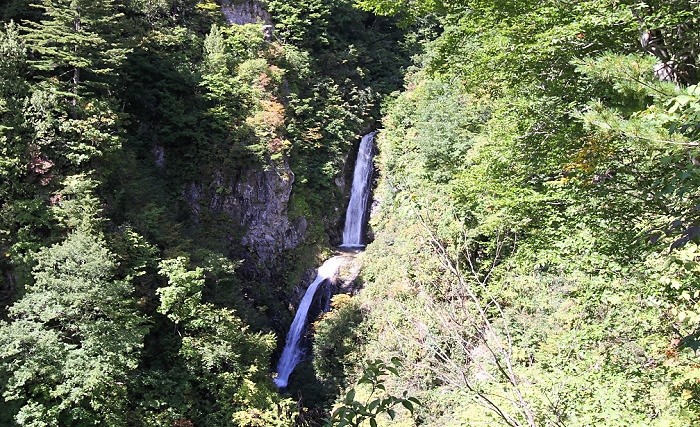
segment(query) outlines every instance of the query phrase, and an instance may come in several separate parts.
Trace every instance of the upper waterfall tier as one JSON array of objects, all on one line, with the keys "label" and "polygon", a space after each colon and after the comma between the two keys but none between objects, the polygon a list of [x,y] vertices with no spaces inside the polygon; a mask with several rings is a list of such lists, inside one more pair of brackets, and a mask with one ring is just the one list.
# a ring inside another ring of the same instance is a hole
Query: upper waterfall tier
[{"label": "upper waterfall tier", "polygon": [[344,227],[342,247],[360,247],[364,245],[363,236],[371,190],[372,180],[374,170],[373,163],[374,139],[376,132],[371,132],[363,137],[360,144],[354,170],[350,201],[347,209]]}]

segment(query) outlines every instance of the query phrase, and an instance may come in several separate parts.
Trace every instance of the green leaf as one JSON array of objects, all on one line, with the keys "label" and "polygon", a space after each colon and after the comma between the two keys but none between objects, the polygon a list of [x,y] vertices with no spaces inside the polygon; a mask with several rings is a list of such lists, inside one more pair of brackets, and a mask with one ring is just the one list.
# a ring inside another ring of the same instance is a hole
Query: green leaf
[{"label": "green leaf", "polygon": [[347,393],[344,400],[345,403],[348,404],[354,401],[355,393],[355,389],[353,388],[351,388]]}]

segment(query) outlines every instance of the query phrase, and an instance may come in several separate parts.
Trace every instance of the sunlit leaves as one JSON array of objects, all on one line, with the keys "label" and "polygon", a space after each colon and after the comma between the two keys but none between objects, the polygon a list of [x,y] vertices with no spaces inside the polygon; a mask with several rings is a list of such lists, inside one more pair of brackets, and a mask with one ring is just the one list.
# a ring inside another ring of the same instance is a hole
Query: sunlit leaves
[{"label": "sunlit leaves", "polygon": [[[341,403],[335,408],[327,425],[335,427],[358,427],[367,421],[373,427],[377,427],[377,420],[380,415],[388,416],[392,421],[396,416],[396,407],[401,404],[410,414],[414,413],[415,408],[421,404],[417,397],[408,397],[405,391],[402,397],[387,394],[384,377],[390,374],[398,376],[398,371],[401,367],[400,359],[392,358],[390,365],[378,359],[367,364],[362,375],[358,380],[355,387],[350,388],[342,399]],[[366,402],[359,401],[356,396],[356,387],[363,387],[367,388],[366,397]]]},{"label": "sunlit leaves", "polygon": [[[375,220],[376,239],[366,269],[366,302],[381,303],[382,310],[368,310],[364,326],[378,334],[364,348],[374,355],[402,354],[414,365],[394,386],[416,384],[430,401],[426,423],[438,425],[447,418],[465,423],[488,423],[488,414],[443,383],[429,382],[448,359],[453,371],[490,372],[469,349],[462,360],[452,344],[448,355],[438,360],[421,351],[429,336],[436,348],[457,335],[426,313],[420,295],[439,301],[434,312],[468,319],[468,310],[444,300],[454,286],[424,254],[423,237],[416,231],[417,214],[434,226],[447,248],[464,248],[459,260],[464,271],[488,278],[488,290],[495,293],[515,330],[513,354],[526,396],[543,424],[590,425],[604,422],[613,425],[665,423],[685,417],[677,391],[683,388],[688,402],[694,394],[687,382],[673,383],[678,371],[693,376],[680,359],[663,365],[676,325],[669,324],[669,305],[677,305],[673,315],[693,321],[694,292],[670,292],[653,279],[647,261],[697,244],[697,167],[695,90],[659,82],[654,75],[656,58],[642,51],[639,41],[640,19],[649,25],[669,24],[662,32],[676,37],[690,5],[649,3],[642,13],[636,2],[586,1],[561,7],[557,2],[485,1],[462,2],[462,7],[439,11],[444,30],[422,57],[424,68],[408,78],[405,92],[388,106],[384,132],[380,135],[381,205]],[[425,95],[433,80],[443,83],[469,103],[455,103],[446,97]],[[504,384],[483,373],[476,388],[494,396],[503,395]],[[365,7],[385,8],[386,13],[407,13],[409,2],[365,2]],[[698,343],[688,326],[682,345]],[[466,132],[456,125],[472,119],[480,120]],[[448,233],[450,220],[463,228],[461,233]],[[651,229],[656,230],[655,245],[646,245]],[[650,384],[658,384],[664,392],[648,392]],[[426,366],[435,366],[429,374],[415,374]],[[615,399],[605,398],[609,390],[617,390]],[[692,272],[685,277],[691,289]],[[663,10],[674,14],[663,19]]]},{"label": "sunlit leaves", "polygon": [[174,322],[183,341],[178,351],[185,370],[199,383],[203,384],[215,400],[202,402],[211,409],[200,417],[213,425],[223,425],[232,420],[253,426],[278,425],[284,418],[283,414],[274,415],[271,411],[265,411],[277,403],[269,377],[261,366],[265,366],[274,344],[274,338],[269,334],[248,332],[248,327],[229,309],[216,307],[202,300],[203,272],[201,268],[189,269],[185,258],[162,260],[160,274],[168,278],[168,285],[157,290],[161,301],[159,310]]},{"label": "sunlit leaves", "polygon": [[0,371],[8,380],[4,388],[4,399],[18,401],[20,410],[15,419],[21,425],[58,425],[59,420],[75,423],[122,425],[126,422],[126,385],[128,376],[136,368],[144,334],[144,319],[135,312],[133,301],[128,297],[133,290],[129,284],[115,277],[115,265],[103,239],[90,230],[80,229],[69,235],[64,242],[42,250],[36,257],[37,265],[33,270],[35,281],[24,297],[10,308],[12,323],[0,325],[1,333]]},{"label": "sunlit leaves", "polygon": [[158,289],[157,291],[160,297],[160,304],[159,311],[163,314],[167,315],[177,324],[186,321],[191,321],[196,315],[196,311],[199,307],[201,303],[202,293],[202,289],[204,285],[203,270],[199,268],[191,271],[187,269],[186,259],[182,257],[174,259],[161,261],[160,268],[160,274],[168,278],[169,285]]}]

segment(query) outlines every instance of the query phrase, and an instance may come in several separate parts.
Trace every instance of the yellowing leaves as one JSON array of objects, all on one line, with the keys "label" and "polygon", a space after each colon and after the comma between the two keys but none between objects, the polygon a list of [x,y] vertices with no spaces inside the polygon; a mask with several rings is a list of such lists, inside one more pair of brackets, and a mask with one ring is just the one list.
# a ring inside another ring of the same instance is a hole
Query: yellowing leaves
[{"label": "yellowing leaves", "polygon": [[251,116],[246,119],[246,123],[253,128],[255,134],[261,141],[265,143],[269,154],[279,154],[284,153],[290,148],[291,143],[282,136],[283,131],[286,118],[285,113],[285,107],[276,98],[260,101],[261,109]]},{"label": "yellowing leaves", "polygon": [[612,138],[598,134],[586,137],[582,140],[583,144],[572,157],[571,162],[564,167],[565,172],[581,172],[585,174],[589,174],[594,173],[603,162],[613,157],[615,150],[610,143]]}]

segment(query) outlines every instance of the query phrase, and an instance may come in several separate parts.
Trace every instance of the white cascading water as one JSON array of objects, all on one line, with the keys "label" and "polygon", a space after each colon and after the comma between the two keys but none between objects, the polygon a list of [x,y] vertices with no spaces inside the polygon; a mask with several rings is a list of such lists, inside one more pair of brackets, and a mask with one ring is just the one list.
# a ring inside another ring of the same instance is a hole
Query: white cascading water
[{"label": "white cascading water", "polygon": [[[362,229],[364,225],[371,188],[371,182],[373,171],[372,157],[373,151],[373,141],[376,131],[364,136],[361,141],[355,166],[350,201],[346,215],[342,247],[363,247],[362,238]],[[286,387],[291,373],[304,356],[304,352],[300,345],[300,341],[305,329],[308,311],[318,287],[326,280],[331,279],[336,275],[342,261],[343,256],[335,256],[326,261],[319,269],[316,278],[309,286],[303,297],[286,338],[285,346],[277,366],[277,376],[274,381],[278,388]]]},{"label": "white cascading water", "polygon": [[363,247],[363,228],[366,220],[367,208],[371,190],[372,175],[374,170],[372,160],[374,145],[373,143],[376,132],[372,132],[364,136],[361,141],[354,170],[350,201],[347,209],[343,234],[343,241],[341,247]]},{"label": "white cascading water", "polygon": [[275,384],[280,388],[286,387],[288,382],[289,376],[296,366],[302,359],[304,355],[302,350],[299,344],[305,328],[307,314],[318,286],[326,280],[334,277],[339,268],[343,258],[340,256],[335,256],[326,261],[319,269],[316,278],[309,286],[303,297],[286,338],[286,343],[279,361],[277,368],[278,375],[274,380]]}]

